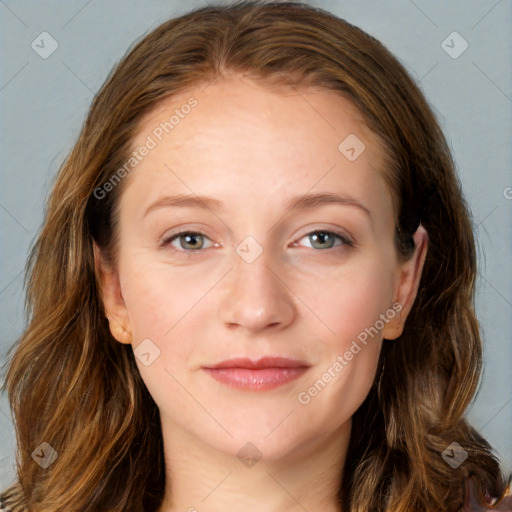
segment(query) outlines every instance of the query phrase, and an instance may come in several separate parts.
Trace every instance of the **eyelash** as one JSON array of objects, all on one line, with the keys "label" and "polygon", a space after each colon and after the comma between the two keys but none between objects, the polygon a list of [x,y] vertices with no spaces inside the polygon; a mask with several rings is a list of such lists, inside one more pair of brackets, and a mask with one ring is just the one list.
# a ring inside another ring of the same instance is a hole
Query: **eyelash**
[{"label": "eyelash", "polygon": [[[201,249],[193,250],[177,249],[171,245],[171,242],[183,235],[198,235],[207,238],[209,236],[199,231],[181,231],[163,239],[160,245],[163,248],[169,248],[173,251],[184,255],[187,257],[194,257],[203,252]],[[333,235],[342,242],[340,245],[325,249],[316,249],[317,252],[325,252],[336,251],[344,248],[344,246],[353,247],[355,244],[346,236],[336,232],[327,230],[314,230],[302,236],[301,239],[305,237],[320,233],[331,235]]]}]

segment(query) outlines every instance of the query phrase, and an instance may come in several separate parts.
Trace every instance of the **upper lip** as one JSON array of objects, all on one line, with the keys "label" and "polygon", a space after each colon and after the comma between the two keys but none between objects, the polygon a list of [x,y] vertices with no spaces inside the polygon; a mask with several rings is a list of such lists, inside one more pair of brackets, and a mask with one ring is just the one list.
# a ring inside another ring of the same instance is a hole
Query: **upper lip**
[{"label": "upper lip", "polygon": [[307,367],[311,366],[302,361],[283,357],[264,357],[256,360],[252,360],[248,358],[237,358],[223,361],[214,365],[209,366],[205,366],[205,368],[215,369],[226,368],[262,369],[263,368],[292,368]]}]

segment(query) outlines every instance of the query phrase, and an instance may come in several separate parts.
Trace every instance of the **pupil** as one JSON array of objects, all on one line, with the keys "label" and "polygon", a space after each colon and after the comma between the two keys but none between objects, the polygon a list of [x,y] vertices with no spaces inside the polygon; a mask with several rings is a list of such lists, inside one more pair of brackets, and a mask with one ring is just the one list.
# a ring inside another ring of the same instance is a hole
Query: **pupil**
[{"label": "pupil", "polygon": [[327,238],[328,239],[330,235],[328,234],[330,233],[322,232],[318,232],[317,234],[313,235],[313,237],[317,242],[319,238],[321,240],[320,243],[325,243],[325,239]]},{"label": "pupil", "polygon": [[[197,235],[194,235],[188,234],[186,235],[185,236],[186,244],[190,244],[190,240],[192,240],[192,244],[191,244],[193,247],[198,245],[197,242]],[[196,243],[194,245],[194,241],[195,239]]]}]

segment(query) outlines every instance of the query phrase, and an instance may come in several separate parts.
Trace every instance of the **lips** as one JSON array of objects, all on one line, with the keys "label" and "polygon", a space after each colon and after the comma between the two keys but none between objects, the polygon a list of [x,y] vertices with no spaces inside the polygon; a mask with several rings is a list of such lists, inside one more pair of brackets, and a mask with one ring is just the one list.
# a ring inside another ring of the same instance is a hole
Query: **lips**
[{"label": "lips", "polygon": [[239,368],[252,369],[275,368],[297,368],[307,366],[307,364],[301,361],[280,357],[264,357],[256,361],[246,358],[240,358],[228,360],[206,368],[216,369],[225,368]]},{"label": "lips", "polygon": [[202,368],[206,373],[219,382],[231,387],[243,390],[261,391],[273,389],[288,383],[296,379],[305,373],[310,366],[302,361],[280,357],[265,357],[258,360],[253,360],[246,358],[240,358],[227,360],[211,366],[206,366]]}]

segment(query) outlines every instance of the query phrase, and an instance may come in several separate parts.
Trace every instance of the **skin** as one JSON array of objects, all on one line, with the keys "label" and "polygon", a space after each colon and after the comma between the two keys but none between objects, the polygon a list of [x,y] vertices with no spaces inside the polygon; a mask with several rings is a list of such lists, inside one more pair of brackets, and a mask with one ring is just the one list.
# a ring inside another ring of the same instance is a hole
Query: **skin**
[{"label": "skin", "polygon": [[[160,512],[241,510],[258,511],[341,510],[336,500],[350,434],[352,416],[366,397],[374,379],[381,345],[399,337],[415,297],[427,248],[428,235],[421,225],[415,234],[416,252],[408,262],[400,262],[393,243],[394,217],[392,198],[383,178],[383,151],[377,137],[365,127],[361,113],[346,99],[329,90],[266,86],[237,74],[227,74],[212,83],[164,100],[142,120],[133,147],[142,145],[155,128],[193,95],[199,104],[135,166],[120,200],[119,267],[110,269],[95,246],[96,264],[102,281],[102,295],[113,336],[121,343],[131,343],[134,349],[148,337],[161,353],[148,367],[136,358],[141,375],[160,410],[166,462],[166,494]],[[269,391],[238,390],[216,381],[200,367],[235,357],[257,358],[268,355],[304,360],[311,367],[298,379]],[[402,309],[304,406],[296,397],[311,387],[366,328],[370,327],[398,301]],[[301,211],[286,211],[286,202],[297,195],[322,192],[350,196],[369,210],[369,214],[354,205],[326,204]],[[161,197],[178,193],[213,197],[225,204],[222,210],[181,207],[157,208],[144,215],[149,206]],[[349,161],[337,146],[350,134],[355,134],[367,147],[355,161]],[[248,264],[235,249],[248,236],[253,237],[263,252]],[[257,447],[259,460],[249,468],[236,456],[249,442]],[[180,236],[163,248],[158,243],[178,231],[199,231],[207,235],[188,242]],[[325,230],[351,237],[353,247],[336,238],[316,241],[310,233]]]}]

